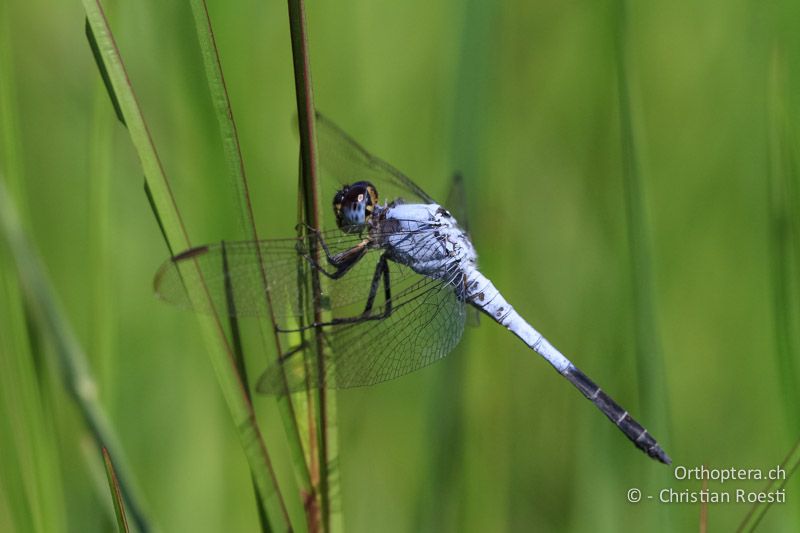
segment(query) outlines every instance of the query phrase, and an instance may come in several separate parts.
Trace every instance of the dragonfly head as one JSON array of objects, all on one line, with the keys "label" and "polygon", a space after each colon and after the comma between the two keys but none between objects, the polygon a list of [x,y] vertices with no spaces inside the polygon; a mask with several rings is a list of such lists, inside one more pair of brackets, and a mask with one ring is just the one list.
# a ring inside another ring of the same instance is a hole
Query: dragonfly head
[{"label": "dragonfly head", "polygon": [[338,191],[334,197],[333,206],[337,224],[341,231],[348,233],[360,233],[370,221],[378,201],[378,192],[370,182],[362,181],[348,185],[344,185],[342,189]]}]

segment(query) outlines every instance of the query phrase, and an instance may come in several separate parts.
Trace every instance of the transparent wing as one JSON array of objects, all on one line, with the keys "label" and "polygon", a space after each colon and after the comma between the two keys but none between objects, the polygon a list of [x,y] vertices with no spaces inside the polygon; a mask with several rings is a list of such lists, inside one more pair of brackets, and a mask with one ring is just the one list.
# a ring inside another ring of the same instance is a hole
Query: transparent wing
[{"label": "transparent wing", "polygon": [[[269,301],[281,327],[292,326],[304,314],[300,291],[312,265],[304,257],[308,252],[306,238],[257,241],[225,242],[190,249],[166,261],[159,269],[154,280],[154,288],[158,297],[174,305],[199,312],[241,316],[269,316]],[[378,254],[371,252],[365,257],[360,265],[341,280],[336,288],[336,298],[327,290],[322,293],[320,303],[325,310],[346,306],[367,298],[367,289],[359,290],[365,283],[368,287],[371,281],[367,272],[372,264],[373,271]],[[350,248],[362,240],[357,236],[345,235],[338,231],[321,234],[334,254]]]},{"label": "transparent wing", "polygon": [[[224,242],[192,248],[168,260],[159,268],[154,280],[154,289],[159,298],[179,307],[203,313],[242,316],[270,316],[269,302],[281,328],[293,328],[305,315],[301,291],[310,273],[311,264],[304,256],[308,255],[308,239],[304,238],[232,242]],[[323,284],[319,302],[322,309],[334,312],[334,316],[353,316],[363,311],[370,291],[381,250],[371,250],[343,277],[332,282],[321,275]],[[324,240],[333,255],[349,249],[362,241],[361,236],[344,234],[337,230],[316,234],[318,239]],[[401,290],[411,282],[408,278],[417,275],[408,269],[395,268],[391,284]],[[320,262],[323,268],[332,269],[327,263],[320,248]]]},{"label": "transparent wing", "polygon": [[296,303],[298,275],[305,275],[297,250],[301,242],[296,239],[253,242],[226,242],[192,248],[164,262],[157,272],[154,281],[154,291],[159,298],[179,307],[203,313],[216,313],[222,315],[255,316],[269,316],[268,295],[272,298],[276,313],[280,316],[299,314],[299,302]]},{"label": "transparent wing", "polygon": [[[331,388],[347,388],[370,385],[393,379],[429,365],[446,356],[456,345],[462,336],[465,319],[465,302],[459,296],[461,273],[455,272],[446,280],[424,277],[414,273],[401,273],[408,268],[389,262],[391,280],[399,276],[404,287],[400,290],[392,281],[392,297],[377,306],[372,313],[373,319],[366,318],[353,323],[327,325],[321,330],[327,349],[324,370],[320,370],[313,358],[305,358],[304,354],[315,353],[313,346],[305,345],[310,350],[293,352],[267,369],[258,384],[258,391],[273,394],[281,394],[305,389],[308,384],[325,386]],[[391,312],[386,315],[387,303],[391,303]]]},{"label": "transparent wing", "polygon": [[390,201],[397,200],[399,195],[407,201],[420,201],[424,203],[437,203],[425,191],[392,165],[371,154],[351,137],[318,111],[316,115],[317,137],[319,149],[319,161],[324,171],[340,184],[349,184],[359,181],[369,181],[375,185],[381,198]]},{"label": "transparent wing", "polygon": [[460,227],[469,232],[469,222],[467,204],[467,196],[463,176],[459,173],[455,173],[452,179],[451,186],[445,201],[445,206],[457,220]]}]

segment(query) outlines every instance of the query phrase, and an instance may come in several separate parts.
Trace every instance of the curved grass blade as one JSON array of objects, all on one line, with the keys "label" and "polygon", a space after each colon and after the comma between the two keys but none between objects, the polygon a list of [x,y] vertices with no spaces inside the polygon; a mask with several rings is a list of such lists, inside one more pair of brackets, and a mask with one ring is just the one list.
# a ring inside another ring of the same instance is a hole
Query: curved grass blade
[{"label": "curved grass blade", "polygon": [[131,472],[122,459],[122,448],[104,411],[95,394],[96,386],[84,353],[63,313],[47,278],[39,258],[28,242],[22,231],[15,207],[8,196],[4,184],[0,180],[0,230],[8,243],[18,271],[20,280],[38,328],[42,333],[51,337],[67,389],[75,400],[93,438],[98,445],[114,450],[118,463],[121,491],[139,531],[149,531],[150,523],[144,510],[141,497],[135,485]]},{"label": "curved grass blade", "polygon": [[[100,3],[95,0],[83,0],[90,40],[94,42],[100,71],[109,82],[110,95],[120,113],[143,167],[148,194],[170,250],[182,250],[190,248],[189,239],[150,134],[139,106],[120,54]],[[198,316],[211,361],[259,491],[259,496],[275,529],[288,530],[291,526],[284,500],[279,488],[265,444],[256,420],[252,404],[237,369],[235,356],[226,336],[224,326],[218,316]],[[197,277],[198,273],[188,265],[184,270],[185,275]],[[198,300],[204,298],[204,294],[197,294]]]},{"label": "curved grass blade", "polygon": [[124,505],[117,476],[109,454],[107,448],[103,446],[102,452],[108,481],[117,520],[118,530],[123,533],[127,533],[129,529],[127,522]]},{"label": "curved grass blade", "polygon": [[0,531],[67,531],[58,449],[51,418],[40,381],[26,317],[26,307],[18,278],[5,242],[0,238],[0,336],[0,456]]}]

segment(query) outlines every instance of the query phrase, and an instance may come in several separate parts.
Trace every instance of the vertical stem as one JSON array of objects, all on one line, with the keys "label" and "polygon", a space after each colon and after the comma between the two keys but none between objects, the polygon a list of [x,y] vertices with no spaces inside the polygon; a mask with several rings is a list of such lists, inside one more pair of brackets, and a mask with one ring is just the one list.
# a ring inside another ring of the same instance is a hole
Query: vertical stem
[{"label": "vertical stem", "polygon": [[[314,123],[315,111],[313,100],[306,20],[303,0],[288,0],[288,4],[297,107],[300,135],[301,185],[304,207],[304,224],[319,230],[321,226],[319,206],[319,187]],[[317,389],[317,405],[318,413],[315,439],[318,447],[316,451],[317,460],[315,465],[312,456],[312,483],[315,487],[314,503],[308,507],[308,512],[315,514],[317,520],[310,520],[313,529],[325,531],[330,530],[330,515],[328,472],[329,456],[328,427],[329,397],[323,382],[326,377],[323,341],[319,331],[315,331],[315,339],[319,385]],[[319,304],[321,289],[319,274],[315,269],[311,269],[313,315],[315,322],[322,322],[322,310]],[[318,257],[317,240],[309,238],[309,248],[313,257]]]}]

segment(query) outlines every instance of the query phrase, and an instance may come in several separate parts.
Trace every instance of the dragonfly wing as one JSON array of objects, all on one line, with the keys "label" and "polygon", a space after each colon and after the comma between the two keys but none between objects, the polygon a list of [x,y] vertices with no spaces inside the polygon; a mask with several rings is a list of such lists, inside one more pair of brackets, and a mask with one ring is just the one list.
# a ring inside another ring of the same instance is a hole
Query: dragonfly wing
[{"label": "dragonfly wing", "polygon": [[460,227],[469,232],[469,222],[467,204],[467,195],[463,177],[460,173],[456,173],[453,177],[450,189],[445,201],[445,206],[457,220]]},{"label": "dragonfly wing", "polygon": [[[273,313],[281,327],[288,328],[297,327],[300,318],[304,316],[303,295],[312,264],[303,256],[308,254],[307,240],[303,238],[254,241],[226,242],[192,248],[166,261],[159,269],[154,280],[155,292],[159,298],[179,307],[209,314],[270,317],[270,301]],[[322,276],[323,291],[320,297],[320,308],[337,316],[345,316],[363,311],[372,284],[379,253],[371,250],[342,278],[332,281]],[[319,234],[333,255],[349,249],[362,240],[360,236],[343,234],[338,229]],[[401,287],[409,270],[405,269],[396,273],[393,281]],[[330,269],[320,251],[322,267]]]},{"label": "dragonfly wing", "polygon": [[[308,253],[306,239],[278,239],[258,241],[225,242],[192,248],[166,261],[159,269],[154,280],[154,288],[158,297],[179,307],[209,314],[270,317],[270,301],[274,317],[281,319],[303,317],[302,292],[312,264],[302,256]],[[358,286],[369,285],[377,254],[371,253],[362,259],[363,265],[338,282],[335,298],[327,289],[321,296],[321,307],[327,310],[346,307],[359,298],[366,299],[366,292],[356,290]],[[322,235],[332,252],[337,253],[353,246],[361,240],[358,236],[344,235],[336,230]],[[278,320],[281,326],[295,326],[297,321]]]},{"label": "dragonfly wing", "polygon": [[154,288],[158,297],[179,307],[209,314],[248,316],[269,316],[268,295],[272,298],[277,315],[298,314],[298,305],[292,302],[288,289],[294,286],[296,295],[298,268],[303,269],[304,265],[298,261],[295,238],[283,240],[251,242],[225,242],[192,248],[168,260],[159,268],[154,280]]},{"label": "dragonfly wing", "polygon": [[320,164],[339,184],[348,184],[359,181],[368,181],[374,184],[382,198],[395,201],[395,196],[398,192],[411,195],[413,200],[428,204],[436,202],[425,191],[392,165],[373,155],[329,119],[317,111],[316,120]]},{"label": "dragonfly wing", "polygon": [[334,385],[339,388],[363,386],[393,379],[429,365],[444,357],[454,349],[462,336],[465,318],[465,304],[456,294],[453,285],[428,278],[422,278],[398,297],[389,316],[375,322],[340,326],[330,334],[333,358]]},{"label": "dragonfly wing", "polygon": [[[409,269],[389,262],[391,280],[399,277],[402,288],[392,280],[392,294],[389,301],[384,300],[373,308],[372,319],[365,319],[352,323],[326,325],[322,332],[327,354],[322,372],[312,359],[304,359],[303,350],[297,351],[268,368],[257,387],[260,392],[280,394],[304,389],[309,383],[334,388],[347,388],[365,386],[393,379],[429,365],[446,356],[458,343],[463,332],[466,312],[463,299],[458,297],[456,288],[460,274],[454,273],[450,282],[418,275],[398,272]],[[387,303],[391,303],[391,313],[385,314]],[[315,353],[313,348],[306,353]]]}]

